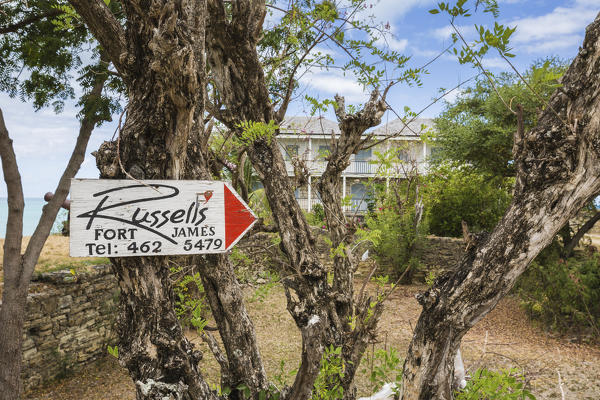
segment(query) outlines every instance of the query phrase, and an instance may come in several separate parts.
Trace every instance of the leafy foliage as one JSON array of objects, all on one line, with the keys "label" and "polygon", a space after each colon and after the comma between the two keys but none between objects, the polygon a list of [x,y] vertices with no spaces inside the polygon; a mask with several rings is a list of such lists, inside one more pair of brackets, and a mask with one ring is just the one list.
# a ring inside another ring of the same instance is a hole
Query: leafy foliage
[{"label": "leafy foliage", "polygon": [[[51,106],[56,113],[62,111],[66,100],[75,98],[74,78],[82,85],[84,93],[77,104],[83,108],[79,116],[96,114],[98,121],[110,120],[112,114],[119,110],[119,97],[125,95],[120,77],[116,74],[109,73],[109,63],[99,63],[100,50],[77,15],[65,0],[44,1],[33,0],[25,2],[8,2],[0,7],[0,25],[6,32],[0,36],[0,91],[6,92],[12,97],[17,97],[22,101],[31,101],[36,109]],[[90,103],[88,93],[95,81],[102,75],[107,77],[103,98]],[[120,1],[113,1],[108,5],[116,15],[122,15]]]},{"label": "leafy foliage", "polygon": [[312,207],[311,216],[311,224],[314,225],[322,225],[325,221],[325,214],[324,210],[323,205],[319,203],[315,203]]},{"label": "leafy foliage", "polygon": [[279,127],[275,124],[276,123],[272,120],[268,123],[249,121],[245,121],[239,124],[238,128],[242,129],[242,133],[241,137],[242,141],[246,144],[250,144],[260,140],[263,140],[268,143],[271,143],[276,131]]},{"label": "leafy foliage", "polygon": [[427,222],[430,233],[440,236],[449,236],[458,237],[462,236],[461,220],[466,221],[471,231],[491,230],[501,218],[509,204],[511,199],[512,178],[491,177],[478,172],[472,168],[451,166],[446,164],[432,170],[426,178],[426,186],[424,190],[424,198]]},{"label": "leafy foliage", "polygon": [[371,361],[370,369],[363,368],[362,372],[368,374],[369,381],[371,385],[371,389],[374,393],[386,384],[393,382],[396,386],[395,394],[398,394],[402,377],[403,360],[399,356],[398,351],[393,348],[388,349],[390,350],[380,349],[375,350],[371,360],[366,359],[365,361]]},{"label": "leafy foliage", "polygon": [[[436,155],[432,162],[449,161],[468,164],[481,171],[496,176],[515,176],[512,151],[514,134],[517,126],[517,116],[508,109],[486,78],[479,78],[473,87],[465,89],[454,103],[447,103],[444,111],[435,121],[437,130],[432,135],[435,139]],[[503,99],[509,99],[514,109],[518,103],[523,107],[524,127],[526,131],[536,125],[539,111],[545,107],[542,100],[535,94],[514,74],[503,73],[497,79],[497,90]],[[547,99],[559,85],[558,81],[566,69],[566,62],[555,58],[535,62],[524,75],[527,82],[542,99]]]},{"label": "leafy foliage", "polygon": [[522,304],[532,318],[537,319],[553,329],[564,332],[584,327],[592,328],[596,334],[600,334],[598,330],[600,326],[600,257],[597,255],[561,260],[555,250],[553,254],[540,257],[530,265],[528,269],[521,277],[517,284],[516,290],[522,299]]},{"label": "leafy foliage", "polygon": [[[175,306],[175,310],[180,322],[183,327],[189,327],[193,326],[199,328],[202,326],[208,309],[204,293],[204,289],[198,272],[190,274],[185,274],[175,281],[173,290],[176,297]],[[183,272],[181,267],[172,268],[172,273],[177,274]]]},{"label": "leafy foliage", "polygon": [[118,346],[112,346],[108,345],[107,349],[109,354],[115,358],[118,359]]},{"label": "leafy foliage", "polygon": [[476,399],[493,400],[526,399],[535,400],[535,396],[527,390],[523,375],[519,373],[516,369],[504,370],[498,372],[485,369],[478,369],[469,381],[463,391],[456,393],[455,400],[468,400]]},{"label": "leafy foliage", "polygon": [[[379,187],[376,191],[374,210],[365,217],[366,226],[371,230],[380,232],[379,240],[374,243],[375,257],[380,264],[389,268],[388,273],[394,278],[399,277],[406,269],[410,268],[404,279],[408,282],[412,281],[412,276],[419,268],[418,250],[422,249],[427,228],[422,222],[421,180],[415,163],[403,161],[402,149],[392,149],[384,154],[377,153],[379,166],[384,178],[389,179],[389,186]],[[399,164],[401,171],[394,170]]]},{"label": "leafy foliage", "polygon": [[402,212],[396,207],[388,203],[377,208],[377,210],[367,216],[365,220],[368,227],[371,230],[380,232],[380,239],[374,247],[376,260],[383,266],[387,266],[392,277],[398,277],[403,273],[406,268],[410,267],[413,274],[419,267],[419,261],[417,251],[424,242],[424,236],[426,232],[426,228],[423,224],[417,229],[414,228],[414,223],[415,212],[412,208]]},{"label": "leafy foliage", "polygon": [[267,270],[262,272],[259,279],[265,282],[260,284],[251,297],[248,301],[251,302],[258,301],[263,303],[273,288],[279,283],[280,279],[278,273]]},{"label": "leafy foliage", "polygon": [[322,358],[320,366],[319,374],[315,382],[313,390],[312,400],[337,400],[343,398],[343,389],[341,385],[341,381],[344,375],[344,364],[341,355],[342,348],[331,345],[325,351]]}]

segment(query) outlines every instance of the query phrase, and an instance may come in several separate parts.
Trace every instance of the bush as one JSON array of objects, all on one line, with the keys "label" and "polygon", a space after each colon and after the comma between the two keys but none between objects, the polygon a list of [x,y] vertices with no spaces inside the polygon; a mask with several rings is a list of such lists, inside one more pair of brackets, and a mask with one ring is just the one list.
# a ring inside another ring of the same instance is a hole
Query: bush
[{"label": "bush", "polygon": [[325,221],[325,214],[324,210],[323,205],[319,203],[315,203],[312,207],[312,212],[316,220],[321,222]]},{"label": "bush", "polygon": [[423,222],[415,226],[416,211],[413,197],[401,207],[394,202],[393,195],[386,196],[384,193],[378,202],[379,207],[365,217],[365,222],[369,230],[380,231],[380,239],[374,245],[375,258],[383,268],[392,278],[397,279],[410,265],[410,270],[405,276],[404,281],[410,283],[414,274],[420,267],[418,252],[423,246],[425,234],[427,230],[426,226]]},{"label": "bush", "polygon": [[177,277],[179,275],[182,271],[182,267],[175,267],[171,269],[172,276],[177,278],[174,283],[173,288],[176,297],[175,306],[176,313],[183,328],[190,328],[195,325],[194,321],[200,319],[205,319],[209,309],[207,304],[203,286],[198,272]]},{"label": "bush", "polygon": [[562,259],[544,254],[533,262],[519,280],[516,287],[517,292],[522,299],[522,304],[532,318],[539,320],[547,326],[560,332],[581,330],[581,328],[591,328],[599,335],[598,328],[600,324],[600,259],[597,254],[590,257]]},{"label": "bush", "polygon": [[317,226],[321,227],[325,225],[325,214],[323,206],[319,203],[312,204],[311,212],[305,214],[308,223],[313,226]]},{"label": "bush", "polygon": [[463,391],[456,393],[455,400],[482,399],[489,400],[496,399],[500,400],[515,399],[528,399],[535,400],[535,397],[526,388],[524,377],[514,369],[497,372],[485,369],[478,369],[474,374]]},{"label": "bush", "polygon": [[512,178],[497,178],[486,176],[466,167],[455,167],[444,165],[432,171],[426,178],[424,198],[427,222],[430,233],[440,236],[447,236],[458,237],[462,236],[461,220],[465,220],[471,231],[492,230],[503,215],[509,204],[511,199]]}]

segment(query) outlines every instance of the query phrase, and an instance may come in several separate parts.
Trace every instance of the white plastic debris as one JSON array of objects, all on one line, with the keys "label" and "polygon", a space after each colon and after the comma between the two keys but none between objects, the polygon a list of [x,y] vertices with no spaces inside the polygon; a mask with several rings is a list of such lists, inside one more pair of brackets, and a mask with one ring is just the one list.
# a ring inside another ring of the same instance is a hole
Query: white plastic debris
[{"label": "white plastic debris", "polygon": [[367,260],[369,256],[369,250],[366,250],[363,254],[361,258],[361,262],[362,260],[363,262]]},{"label": "white plastic debris", "polygon": [[364,397],[357,399],[360,400],[394,400],[394,397],[395,391],[397,387],[395,383],[388,383],[384,385],[380,391],[376,393],[369,397]]}]

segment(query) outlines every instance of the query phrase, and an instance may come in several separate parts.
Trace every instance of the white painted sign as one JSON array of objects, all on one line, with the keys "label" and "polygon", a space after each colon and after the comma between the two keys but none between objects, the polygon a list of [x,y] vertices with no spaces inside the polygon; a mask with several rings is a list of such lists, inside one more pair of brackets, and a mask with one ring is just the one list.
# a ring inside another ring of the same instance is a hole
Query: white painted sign
[{"label": "white painted sign", "polygon": [[70,255],[74,257],[88,257],[93,256],[114,257],[222,253],[230,249],[256,222],[256,217],[235,191],[225,182],[212,181],[148,180],[141,182],[130,180],[112,180],[72,179],[71,186],[70,242]]}]

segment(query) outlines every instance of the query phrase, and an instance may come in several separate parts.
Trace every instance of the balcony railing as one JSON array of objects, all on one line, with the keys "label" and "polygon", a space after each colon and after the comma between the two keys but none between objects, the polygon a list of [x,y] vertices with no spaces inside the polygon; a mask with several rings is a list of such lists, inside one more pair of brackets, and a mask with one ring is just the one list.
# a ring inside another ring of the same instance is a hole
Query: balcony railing
[{"label": "balcony railing", "polygon": [[369,161],[353,161],[350,165],[345,171],[346,173],[362,175],[372,175],[376,174],[377,170],[377,165],[373,164]]},{"label": "balcony railing", "polygon": [[[368,209],[368,207],[366,199],[352,199],[349,205],[344,207],[344,211],[350,213],[365,213]],[[316,204],[322,204],[321,200],[317,198],[313,198],[310,204],[310,209],[309,207],[308,198],[304,197],[296,198],[296,200],[300,206],[301,209],[307,211],[312,211],[312,207]]]},{"label": "balcony railing", "polygon": [[[369,161],[352,161],[349,166],[344,172],[344,174],[359,175],[375,175],[377,172],[377,165],[373,164]],[[327,162],[323,160],[314,160],[312,161],[306,161],[309,168],[311,174],[316,175],[321,175],[325,170]],[[286,169],[289,175],[293,175],[294,171],[293,165],[290,161],[286,160]]]}]

